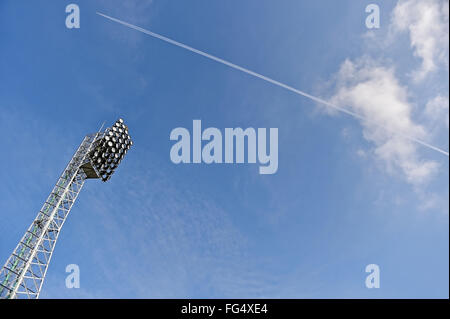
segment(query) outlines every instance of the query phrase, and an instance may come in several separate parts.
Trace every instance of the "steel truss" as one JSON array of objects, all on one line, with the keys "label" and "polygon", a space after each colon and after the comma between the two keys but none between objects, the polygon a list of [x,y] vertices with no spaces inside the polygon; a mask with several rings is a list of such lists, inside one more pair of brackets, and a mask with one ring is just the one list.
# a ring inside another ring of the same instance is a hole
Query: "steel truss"
[{"label": "steel truss", "polygon": [[87,178],[95,178],[87,175],[87,171],[80,166],[88,162],[88,154],[95,146],[96,142],[102,133],[98,133],[86,136],[57,182],[51,193],[43,205],[37,216],[26,232],[0,272],[0,298],[38,298],[40,293],[58,236],[65,221],[71,209]]}]

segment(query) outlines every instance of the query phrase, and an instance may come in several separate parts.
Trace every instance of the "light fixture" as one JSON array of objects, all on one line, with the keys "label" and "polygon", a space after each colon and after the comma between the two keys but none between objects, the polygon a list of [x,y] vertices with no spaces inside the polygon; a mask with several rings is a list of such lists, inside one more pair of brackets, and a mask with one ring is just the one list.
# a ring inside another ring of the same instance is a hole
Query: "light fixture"
[{"label": "light fixture", "polygon": [[88,178],[100,178],[105,182],[109,180],[120,162],[132,145],[131,137],[128,132],[128,128],[124,123],[123,119],[119,119],[110,127],[106,128],[102,134],[97,139],[94,143],[94,149],[88,154],[86,163],[80,166],[89,172]]}]

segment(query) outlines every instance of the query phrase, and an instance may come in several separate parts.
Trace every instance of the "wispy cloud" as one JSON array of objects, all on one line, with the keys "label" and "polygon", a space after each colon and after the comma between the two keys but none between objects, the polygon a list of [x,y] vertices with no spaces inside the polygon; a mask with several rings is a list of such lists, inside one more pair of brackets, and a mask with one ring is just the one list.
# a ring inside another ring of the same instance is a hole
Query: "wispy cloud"
[{"label": "wispy cloud", "polygon": [[[229,213],[222,209],[215,203],[200,194],[195,194],[183,186],[173,183],[167,173],[159,171],[157,167],[147,168],[143,174],[129,172],[121,177],[120,183],[111,184],[111,188],[103,187],[101,192],[86,187],[83,202],[93,224],[77,230],[81,235],[81,241],[95,263],[97,269],[91,269],[89,276],[100,276],[105,284],[111,287],[108,297],[160,298],[250,296],[257,297],[271,289],[265,280],[266,276],[254,267],[258,261],[248,257],[247,239],[234,224]],[[143,168],[133,167],[134,172],[143,172]],[[114,194],[123,193],[121,202]],[[126,291],[120,289],[126,281]],[[93,295],[98,295],[96,291],[89,291]]]},{"label": "wispy cloud", "polygon": [[430,122],[429,126],[438,129],[446,128],[448,135],[449,123],[449,100],[448,96],[444,96],[439,94],[427,102],[424,113],[431,122]]},{"label": "wispy cloud", "polygon": [[[110,14],[119,15],[125,19],[129,19],[139,23],[144,23],[148,24],[152,19],[152,18],[155,13],[156,7],[153,0],[131,1],[116,1],[100,0],[95,10],[102,10]],[[124,42],[133,48],[138,46],[142,38],[139,34],[127,32],[124,30],[116,28],[109,28],[108,30],[110,35]]]},{"label": "wispy cloud", "polygon": [[[442,132],[442,128],[448,127],[448,90],[430,98],[422,80],[430,74],[438,70],[440,66],[446,66],[448,75],[448,1],[436,0],[417,1],[413,0],[399,0],[391,13],[391,19],[386,29],[388,33],[371,31],[362,36],[366,40],[364,55],[358,58],[348,59],[343,62],[334,78],[335,90],[331,99],[335,103],[339,103],[350,106],[353,111],[363,114],[366,118],[373,118],[382,123],[389,130],[405,132],[409,135],[425,141],[431,141]],[[360,121],[365,139],[374,144],[374,148],[370,152],[383,163],[389,173],[400,172],[408,182],[416,187],[430,181],[439,170],[439,163],[432,159],[423,158],[415,145],[409,141],[397,137],[364,121]],[[411,51],[418,58],[417,62],[418,66],[413,74],[399,74],[398,61],[398,52],[391,48],[392,43],[405,33],[409,34],[410,49],[402,49],[401,56]],[[413,75],[412,79],[403,75]],[[420,104],[424,100],[429,103]],[[440,139],[439,144],[444,142]]]},{"label": "wispy cloud", "polygon": [[[336,93],[332,98],[333,103],[350,106],[356,112],[362,114],[367,118],[375,119],[375,122],[382,123],[391,131],[398,131],[405,132],[409,135],[422,139],[426,138],[426,131],[422,126],[414,122],[412,118],[412,106],[408,99],[408,93],[407,88],[401,85],[395,75],[393,68],[380,65],[366,57],[354,62],[347,60],[342,64],[337,75]],[[388,131],[370,122],[361,121],[364,138],[375,144],[374,154],[385,163],[389,171],[399,168],[409,182],[416,185],[426,181],[439,169],[436,161],[419,159],[417,152],[416,145],[410,141],[394,135]]]},{"label": "wispy cloud", "polygon": [[449,57],[448,53],[449,47],[448,41],[449,33],[449,4],[448,0],[401,0],[397,4],[392,13],[392,18],[391,29],[395,36],[399,33],[405,32],[409,33],[410,40],[410,44],[414,51],[414,55],[420,58],[422,62],[420,68],[413,73],[413,76],[416,81],[422,81],[431,72],[435,71],[439,65],[444,65],[448,68],[448,61]]}]

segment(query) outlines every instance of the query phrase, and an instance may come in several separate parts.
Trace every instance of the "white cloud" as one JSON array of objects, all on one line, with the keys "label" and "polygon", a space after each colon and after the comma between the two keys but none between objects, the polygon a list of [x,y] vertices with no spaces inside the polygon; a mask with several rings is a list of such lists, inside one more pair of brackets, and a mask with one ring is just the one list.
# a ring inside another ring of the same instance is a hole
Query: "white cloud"
[{"label": "white cloud", "polygon": [[337,105],[345,105],[355,112],[371,120],[370,122],[362,121],[364,139],[374,143],[376,147],[373,153],[382,161],[390,172],[401,171],[409,183],[417,185],[426,181],[437,171],[438,165],[435,161],[426,161],[419,159],[415,143],[392,133],[399,132],[423,140],[426,136],[424,128],[420,125],[415,123],[412,118],[412,106],[408,100],[407,88],[401,85],[395,76],[394,69],[380,65],[368,58],[363,58],[355,62],[347,59],[341,66],[337,76],[336,94],[332,97],[331,102]]},{"label": "white cloud", "polygon": [[365,158],[367,155],[366,151],[365,151],[362,149],[358,149],[357,151],[357,155],[362,158]]},{"label": "white cloud", "polygon": [[449,98],[450,97],[446,96],[439,95],[429,101],[426,105],[425,111],[425,115],[431,120],[433,126],[438,126],[445,125],[448,130],[449,128]]},{"label": "white cloud", "polygon": [[449,47],[448,43],[449,31],[449,2],[445,0],[400,0],[394,9],[392,15],[391,28],[395,34],[402,32],[409,32],[410,42],[411,46],[414,50],[414,55],[422,59],[422,63],[420,69],[415,71],[413,75],[415,80],[419,81],[424,79],[427,74],[436,70],[439,64],[443,64],[448,68],[448,53]]}]

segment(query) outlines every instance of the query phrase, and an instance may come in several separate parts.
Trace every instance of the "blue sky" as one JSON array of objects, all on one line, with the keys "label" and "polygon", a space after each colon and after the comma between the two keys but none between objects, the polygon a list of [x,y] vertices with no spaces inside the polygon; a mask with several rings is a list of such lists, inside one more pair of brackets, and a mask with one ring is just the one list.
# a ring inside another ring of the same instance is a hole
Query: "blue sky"
[{"label": "blue sky", "polygon": [[[66,29],[65,1],[1,1],[0,6],[0,119],[4,145],[0,162],[0,260],[5,261],[37,213],[84,135],[96,131],[105,120],[108,125],[123,116],[135,144],[110,182],[87,181],[59,238],[41,295],[42,298],[205,298],[253,297],[286,298],[449,298],[449,255],[448,156],[424,148],[278,87],[100,17],[98,11],[161,34],[340,105],[382,123],[389,128],[410,134],[448,151],[448,43],[448,1],[384,1],[380,4],[380,29],[367,29],[365,8],[369,1],[188,1],[76,1],[81,11],[81,29]],[[192,129],[192,120],[201,118],[203,127],[276,127],[279,131],[279,161],[276,175],[260,175],[255,164],[173,164],[170,159],[170,131],[178,126]],[[365,266],[374,263],[381,267],[381,289],[365,288]],[[65,266],[78,263],[81,273],[81,289],[65,288]]]}]

